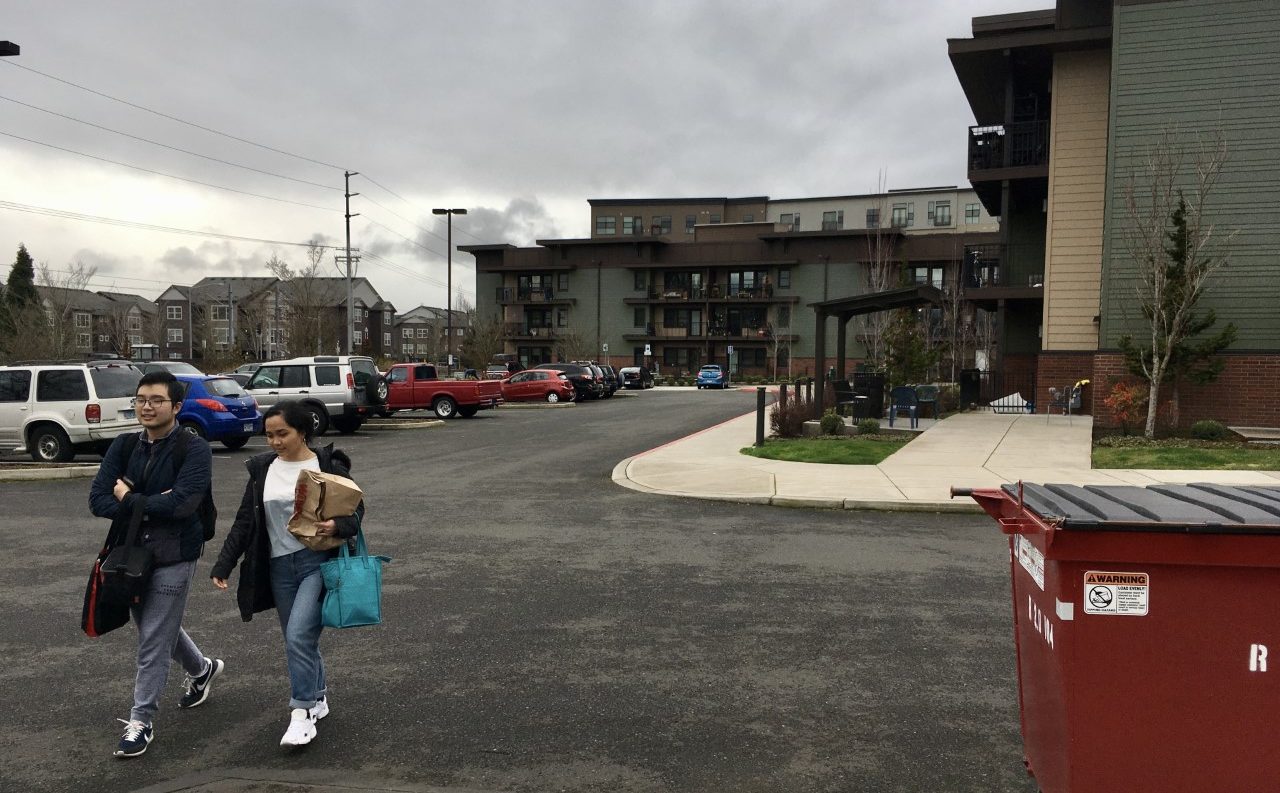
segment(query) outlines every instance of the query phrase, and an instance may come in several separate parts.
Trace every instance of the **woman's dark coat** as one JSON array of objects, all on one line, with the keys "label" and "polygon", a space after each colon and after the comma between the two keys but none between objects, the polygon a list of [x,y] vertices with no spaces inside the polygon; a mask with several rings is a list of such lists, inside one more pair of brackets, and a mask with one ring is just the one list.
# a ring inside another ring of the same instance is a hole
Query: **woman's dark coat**
[{"label": "woman's dark coat", "polygon": [[[271,549],[269,533],[266,526],[263,494],[268,467],[278,457],[274,451],[253,456],[246,461],[249,477],[241,504],[211,572],[211,578],[228,579],[239,560],[243,557],[237,591],[237,602],[244,621],[250,621],[253,614],[275,607],[269,576],[269,565]],[[321,472],[350,477],[351,461],[344,452],[329,446],[315,450]],[[364,508],[362,501],[354,516],[334,518],[337,537],[353,538],[359,530]],[[338,556],[338,549],[334,549],[330,555]]]}]

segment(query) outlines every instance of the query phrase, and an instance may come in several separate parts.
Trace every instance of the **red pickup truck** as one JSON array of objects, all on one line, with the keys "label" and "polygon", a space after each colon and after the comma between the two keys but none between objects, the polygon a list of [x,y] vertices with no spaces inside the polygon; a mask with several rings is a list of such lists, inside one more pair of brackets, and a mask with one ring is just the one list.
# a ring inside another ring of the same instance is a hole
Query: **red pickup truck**
[{"label": "red pickup truck", "polygon": [[446,419],[460,415],[465,418],[473,417],[479,410],[494,408],[502,402],[501,382],[496,380],[468,380],[438,379],[435,365],[416,363],[394,364],[387,372],[385,378],[388,386],[387,409],[394,411],[432,409],[439,418]]}]

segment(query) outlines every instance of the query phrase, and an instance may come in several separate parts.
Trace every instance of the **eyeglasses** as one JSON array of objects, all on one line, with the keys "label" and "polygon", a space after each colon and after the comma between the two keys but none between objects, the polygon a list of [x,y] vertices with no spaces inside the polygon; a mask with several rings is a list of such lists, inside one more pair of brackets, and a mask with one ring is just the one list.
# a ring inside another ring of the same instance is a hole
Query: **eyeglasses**
[{"label": "eyeglasses", "polygon": [[171,402],[172,400],[160,397],[136,397],[131,400],[131,404],[135,407],[146,405],[155,408],[160,407],[167,403]]}]

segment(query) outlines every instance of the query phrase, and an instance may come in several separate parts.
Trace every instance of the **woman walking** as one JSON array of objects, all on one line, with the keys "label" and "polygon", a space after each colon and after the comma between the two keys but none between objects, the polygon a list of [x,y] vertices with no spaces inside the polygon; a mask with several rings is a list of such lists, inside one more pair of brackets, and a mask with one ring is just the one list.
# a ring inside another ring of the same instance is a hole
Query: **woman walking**
[{"label": "woman walking", "polygon": [[[328,714],[324,663],[319,650],[323,585],[320,566],[339,551],[314,551],[301,544],[286,528],[294,509],[296,484],[300,470],[313,470],[350,477],[350,461],[346,454],[329,446],[315,450],[309,447],[313,428],[311,413],[294,401],[270,407],[265,414],[265,434],[272,451],[251,457],[246,463],[250,476],[239,508],[211,574],[214,585],[225,591],[231,572],[243,557],[236,598],[243,619],[248,622],[254,614],[275,607],[283,631],[290,684],[290,723],[280,742],[282,746],[304,746],[317,736],[316,722]],[[365,507],[362,502],[354,515],[317,523],[317,534],[347,538],[356,536]]]}]

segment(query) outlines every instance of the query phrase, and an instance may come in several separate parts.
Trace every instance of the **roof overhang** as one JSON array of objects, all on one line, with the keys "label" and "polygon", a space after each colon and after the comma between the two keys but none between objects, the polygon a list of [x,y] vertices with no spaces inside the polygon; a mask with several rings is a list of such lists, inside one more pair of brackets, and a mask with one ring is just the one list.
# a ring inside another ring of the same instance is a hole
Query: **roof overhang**
[{"label": "roof overhang", "polygon": [[817,302],[809,304],[817,313],[827,316],[834,316],[844,319],[854,316],[924,305],[936,305],[942,303],[943,292],[932,285],[923,284],[914,286],[843,298]]}]

